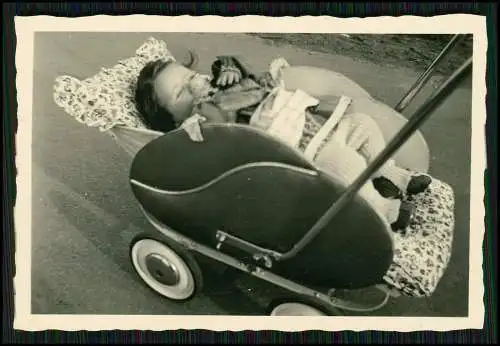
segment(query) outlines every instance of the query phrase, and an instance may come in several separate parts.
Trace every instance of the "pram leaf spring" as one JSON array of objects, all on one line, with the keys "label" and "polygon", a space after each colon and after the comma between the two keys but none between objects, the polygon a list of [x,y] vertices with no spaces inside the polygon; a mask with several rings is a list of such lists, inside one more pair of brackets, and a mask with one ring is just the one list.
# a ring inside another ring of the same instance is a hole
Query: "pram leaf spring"
[{"label": "pram leaf spring", "polygon": [[268,268],[272,268],[272,258],[279,258],[280,254],[274,251],[263,248],[246,241],[222,231],[216,231],[216,238],[218,242],[216,249],[219,251],[224,243],[237,248],[251,254],[254,260],[257,261],[264,260],[264,265]]}]

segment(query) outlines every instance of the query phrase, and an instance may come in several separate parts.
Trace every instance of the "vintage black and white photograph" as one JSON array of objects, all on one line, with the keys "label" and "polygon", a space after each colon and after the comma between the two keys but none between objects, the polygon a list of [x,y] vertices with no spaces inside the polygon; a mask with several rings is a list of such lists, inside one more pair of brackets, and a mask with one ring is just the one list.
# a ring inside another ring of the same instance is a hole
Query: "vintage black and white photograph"
[{"label": "vintage black and white photograph", "polygon": [[16,55],[18,106],[16,236],[16,328],[28,330],[52,329],[71,330],[200,328],[218,330],[264,329],[285,330],[450,330],[458,328],[483,328],[482,245],[484,231],[483,176],[485,165],[484,128],[485,119],[486,27],[482,16],[449,15],[425,18],[412,17],[351,19],[325,18],[217,17],[102,16],[81,18],[16,17],[17,50]]}]

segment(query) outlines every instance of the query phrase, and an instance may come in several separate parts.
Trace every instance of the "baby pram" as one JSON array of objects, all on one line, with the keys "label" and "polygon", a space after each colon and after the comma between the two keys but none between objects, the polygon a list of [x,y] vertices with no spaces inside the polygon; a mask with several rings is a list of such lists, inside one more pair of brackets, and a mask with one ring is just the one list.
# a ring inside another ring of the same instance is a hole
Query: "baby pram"
[{"label": "baby pram", "polygon": [[[372,99],[368,93],[344,76],[330,71],[309,67],[290,67],[284,74],[285,84],[290,88],[299,88],[318,98],[336,95],[346,95],[355,100],[354,106],[374,116],[387,138],[392,139],[385,150],[352,185],[346,186],[322,174],[300,154],[257,129],[235,124],[202,125],[204,144],[191,142],[183,129],[166,134],[123,126],[115,126],[108,130],[133,158],[130,174],[131,187],[146,217],[160,234],[153,236],[144,233],[133,240],[130,251],[131,260],[140,277],[153,289],[167,298],[180,301],[193,297],[202,284],[202,272],[193,253],[197,253],[277,285],[293,293],[293,298],[272,304],[270,311],[272,315],[293,314],[339,314],[342,310],[367,311],[381,307],[396,290],[388,288],[386,276],[394,258],[394,241],[385,221],[373,208],[357,195],[357,191],[391,155],[402,166],[414,171],[425,172],[429,169],[429,149],[418,128],[425,119],[446,97],[470,70],[472,59],[468,59],[408,121],[399,113],[428,79],[435,63],[428,69],[396,108],[398,112]],[[377,285],[386,293],[383,303],[368,307],[336,298],[333,289],[356,289]],[[451,47],[451,42],[437,61]],[[373,107],[387,110],[375,112]]]}]

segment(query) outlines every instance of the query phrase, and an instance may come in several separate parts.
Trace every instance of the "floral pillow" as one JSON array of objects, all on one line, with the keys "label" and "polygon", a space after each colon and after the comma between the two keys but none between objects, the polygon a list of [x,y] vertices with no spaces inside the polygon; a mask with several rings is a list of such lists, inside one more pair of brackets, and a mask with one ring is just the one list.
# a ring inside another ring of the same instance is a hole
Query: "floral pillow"
[{"label": "floral pillow", "polygon": [[110,68],[102,68],[97,74],[83,80],[67,75],[56,77],[53,89],[55,103],[78,121],[92,127],[97,127],[102,131],[106,131],[115,126],[119,125],[136,128],[146,128],[140,119],[134,101],[135,84],[140,71],[148,62],[159,59],[175,60],[167,47],[166,43],[151,37],[137,49],[134,56],[120,61],[114,66]]}]

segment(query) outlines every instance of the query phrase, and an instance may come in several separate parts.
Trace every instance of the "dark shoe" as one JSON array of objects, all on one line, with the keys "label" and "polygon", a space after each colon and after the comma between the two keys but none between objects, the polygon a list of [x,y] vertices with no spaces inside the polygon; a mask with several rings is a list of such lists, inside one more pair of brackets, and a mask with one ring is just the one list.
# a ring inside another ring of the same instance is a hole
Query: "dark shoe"
[{"label": "dark shoe", "polygon": [[408,185],[407,189],[407,193],[411,195],[413,195],[424,192],[430,184],[432,182],[432,178],[426,175],[419,175],[412,177]]},{"label": "dark shoe", "polygon": [[377,177],[372,180],[373,184],[375,188],[384,198],[397,199],[401,199],[403,196],[402,191],[393,183],[388,179],[384,177]]},{"label": "dark shoe", "polygon": [[405,229],[409,225],[413,218],[416,208],[413,204],[405,201],[401,203],[399,215],[398,219],[393,223],[391,225],[392,230],[394,231],[401,230]]}]

